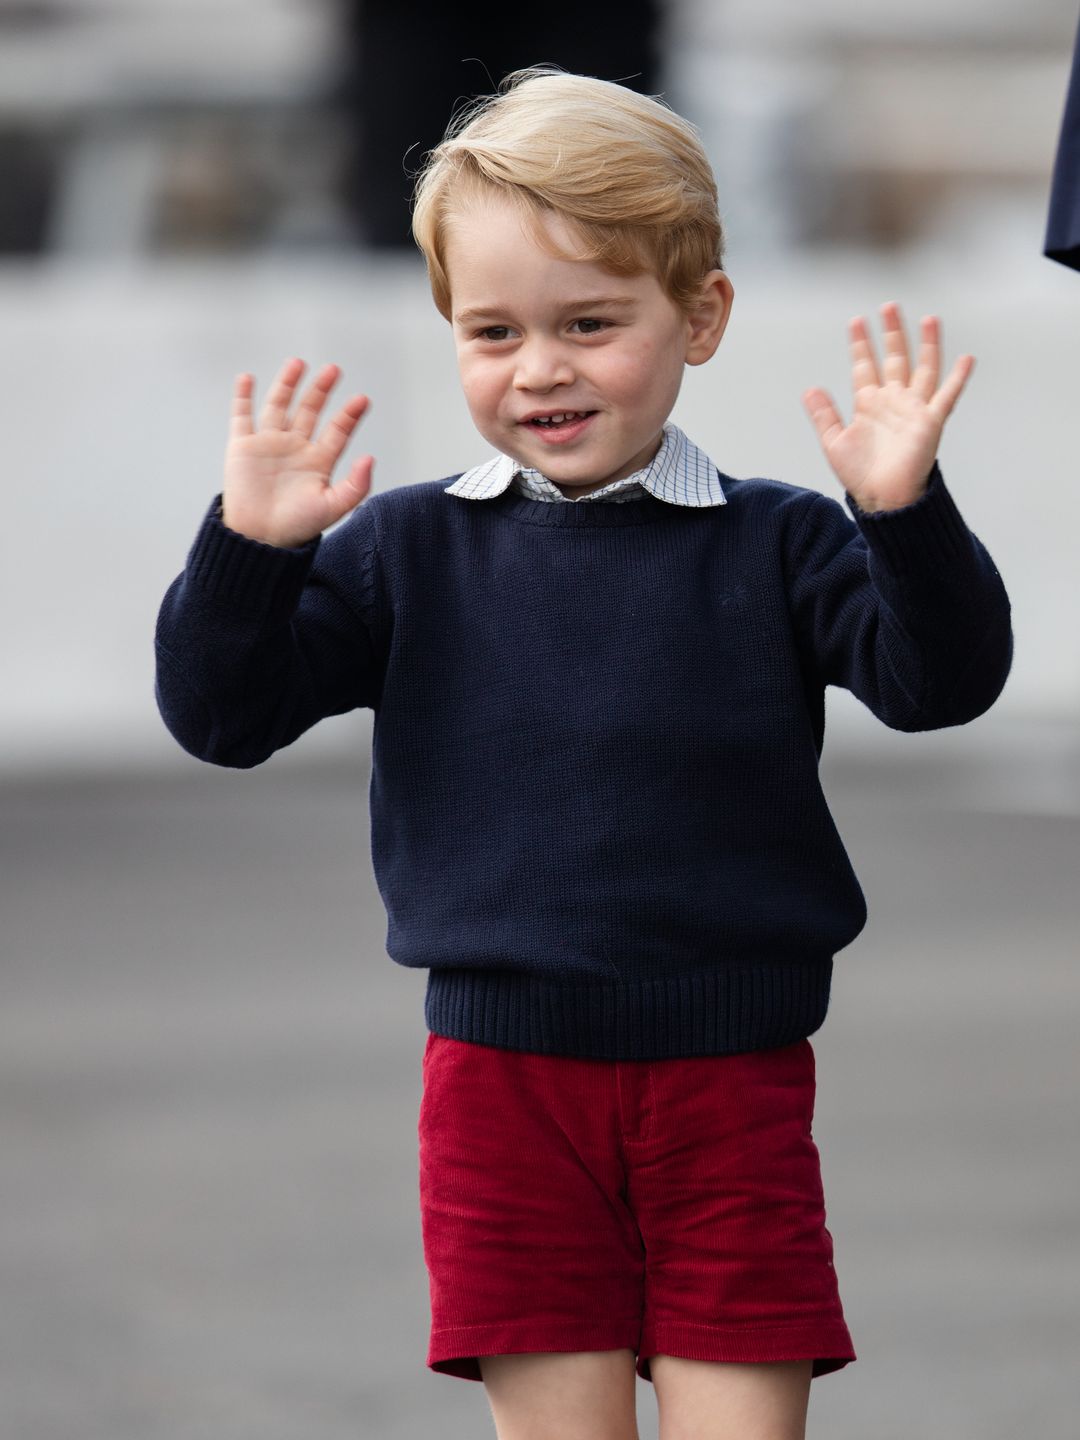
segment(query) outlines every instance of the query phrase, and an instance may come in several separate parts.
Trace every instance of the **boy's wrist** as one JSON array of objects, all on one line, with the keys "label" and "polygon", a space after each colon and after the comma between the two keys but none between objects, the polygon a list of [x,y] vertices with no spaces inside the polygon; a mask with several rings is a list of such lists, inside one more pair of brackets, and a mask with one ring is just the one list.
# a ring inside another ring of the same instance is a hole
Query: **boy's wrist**
[{"label": "boy's wrist", "polygon": [[243,535],[227,526],[222,519],[222,496],[218,495],[211,504],[188,555],[186,572],[191,582],[209,599],[235,609],[266,614],[291,614],[298,602],[321,537],[300,548],[278,547]]},{"label": "boy's wrist", "polygon": [[936,460],[928,476],[926,489],[915,501],[897,509],[874,512],[863,511],[849,494],[847,501],[853,517],[871,549],[894,573],[937,570],[970,552],[971,534],[946,486]]},{"label": "boy's wrist", "polygon": [[212,512],[224,530],[242,540],[280,550],[303,552],[318,541],[319,535],[304,539],[296,539],[292,537],[252,533],[249,529],[228,523],[233,516],[226,517],[224,497],[220,494],[216,500]]},{"label": "boy's wrist", "polygon": [[919,491],[903,501],[880,501],[869,495],[856,495],[850,491],[846,492],[849,507],[856,516],[862,515],[868,517],[890,514],[910,509],[921,502],[935,481],[940,482],[941,476],[935,459]]}]

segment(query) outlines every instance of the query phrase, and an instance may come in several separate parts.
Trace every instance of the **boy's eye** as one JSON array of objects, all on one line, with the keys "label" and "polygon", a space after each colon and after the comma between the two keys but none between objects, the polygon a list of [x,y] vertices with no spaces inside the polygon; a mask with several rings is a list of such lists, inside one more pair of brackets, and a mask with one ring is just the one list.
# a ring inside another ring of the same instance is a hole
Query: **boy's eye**
[{"label": "boy's eye", "polygon": [[605,328],[606,322],[600,319],[591,317],[584,317],[572,322],[575,326],[579,327],[579,333],[588,335],[600,333]]},{"label": "boy's eye", "polygon": [[480,338],[482,339],[496,342],[504,340],[510,335],[510,327],[503,325],[488,326],[478,332]]}]

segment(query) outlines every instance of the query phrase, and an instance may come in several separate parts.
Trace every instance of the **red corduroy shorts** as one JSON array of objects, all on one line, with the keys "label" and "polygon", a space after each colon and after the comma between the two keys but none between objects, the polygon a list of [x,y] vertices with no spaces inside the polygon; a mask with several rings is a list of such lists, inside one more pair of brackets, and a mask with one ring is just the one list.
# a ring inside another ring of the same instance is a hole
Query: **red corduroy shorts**
[{"label": "red corduroy shorts", "polygon": [[423,1089],[418,1122],[421,1223],[432,1305],[428,1367],[440,1373],[481,1381],[478,1357],[494,1354],[632,1349],[646,1381],[654,1353],[726,1362],[812,1361],[815,1377],[856,1359],[841,1307],[824,1204],[818,1151],[811,1134],[815,1092],[815,1058],[808,1039],[777,1049],[744,1054],[645,1061],[607,1061],[521,1052],[429,1034],[423,1058]]}]

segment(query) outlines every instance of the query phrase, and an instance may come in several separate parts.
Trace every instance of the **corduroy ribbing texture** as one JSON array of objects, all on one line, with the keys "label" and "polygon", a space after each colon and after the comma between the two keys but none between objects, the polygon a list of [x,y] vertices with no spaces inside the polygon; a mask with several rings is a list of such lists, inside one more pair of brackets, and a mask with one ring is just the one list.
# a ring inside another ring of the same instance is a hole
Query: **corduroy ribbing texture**
[{"label": "corduroy ribbing texture", "polygon": [[722,476],[727,505],[697,510],[648,497],[619,505],[543,504],[510,491],[483,502],[445,494],[447,479],[371,495],[340,528],[297,551],[276,550],[227,531],[215,502],[159,614],[157,699],[179,744],[213,764],[255,766],[324,716],[367,705],[375,711],[370,798],[372,864],[388,916],[387,953],[400,965],[430,969],[425,1011],[429,1030],[460,1039],[529,1051],[610,1059],[648,1059],[738,1052],[786,1045],[817,1030],[827,1010],[833,958],[864,926],[865,902],[818,782],[826,686],[846,685],[887,725],[910,732],[964,723],[987,710],[1004,685],[1013,653],[1008,599],[990,556],[963,522],[936,466],[924,497],[908,508],[870,517],[799,486]]}]

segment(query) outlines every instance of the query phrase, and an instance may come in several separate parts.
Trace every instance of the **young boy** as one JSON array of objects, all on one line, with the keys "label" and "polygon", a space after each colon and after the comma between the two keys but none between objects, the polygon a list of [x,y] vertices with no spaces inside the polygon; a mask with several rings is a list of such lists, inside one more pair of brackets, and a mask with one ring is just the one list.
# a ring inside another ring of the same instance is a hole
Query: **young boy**
[{"label": "young boy", "polygon": [[429,968],[419,1137],[421,1214],[432,1305],[430,1369],[484,1382],[501,1440],[634,1437],[634,1373],[655,1383],[664,1437],[802,1436],[810,1381],[855,1359],[840,1303],[813,1136],[814,1033],[826,1015],[833,958],[864,926],[864,900],[818,784],[826,685],[846,685],[888,726],[911,731],[961,724],[985,712],[1003,688],[1012,658],[1009,603],[990,556],[962,521],[935,460],[941,431],[974,363],[964,356],[940,383],[938,321],[924,319],[914,368],[896,306],[884,306],[884,360],[879,364],[862,318],[850,325],[856,414],[847,426],[821,390],[803,399],[850,507],[786,482],[727,477],[668,420],[684,371],[715,353],[732,307],[713,178],[694,129],[661,104],[604,81],[537,69],[516,74],[454,127],[420,177],[414,221],[438,308],[452,324],[462,385],[475,425],[499,456],[453,478],[402,486],[371,498],[370,455],[332,487],[331,473],[368,401],[357,394],[314,436],[338,367],[325,366],[289,414],[303,362],[286,362],[254,427],[251,375],[237,377],[223,487],[162,607],[157,635],[159,707],[172,733],[189,752],[222,766],[253,767],[325,716],[368,705],[375,714],[370,798],[373,865],[388,916],[387,952],[398,964]]}]

